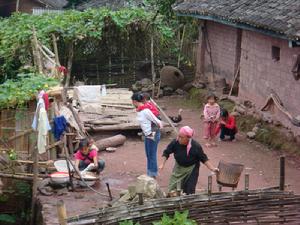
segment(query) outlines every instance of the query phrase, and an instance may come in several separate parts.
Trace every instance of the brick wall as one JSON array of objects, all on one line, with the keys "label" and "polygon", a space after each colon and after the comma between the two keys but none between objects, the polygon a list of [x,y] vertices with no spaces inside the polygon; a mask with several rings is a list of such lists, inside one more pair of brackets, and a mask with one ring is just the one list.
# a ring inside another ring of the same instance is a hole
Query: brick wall
[{"label": "brick wall", "polygon": [[[277,93],[286,108],[294,115],[300,115],[300,81],[295,80],[291,72],[293,62],[292,58],[294,54],[300,54],[300,48],[288,48],[288,41],[274,38],[254,32],[243,30],[241,65],[239,94],[240,97],[249,99],[255,103],[258,108],[262,107],[272,88]],[[300,134],[300,128],[291,125],[284,115],[276,110],[273,112],[275,117],[286,125],[290,126],[295,133]],[[272,58],[272,46],[276,46],[280,48],[280,60],[275,62]]]},{"label": "brick wall", "polygon": [[[226,78],[227,82],[231,83],[233,79],[235,71],[236,46],[237,33],[237,29],[224,25],[209,21],[207,21],[207,28],[208,38],[210,43],[213,63],[215,74]],[[212,72],[211,61],[208,53],[206,51],[205,56],[205,72]]]}]

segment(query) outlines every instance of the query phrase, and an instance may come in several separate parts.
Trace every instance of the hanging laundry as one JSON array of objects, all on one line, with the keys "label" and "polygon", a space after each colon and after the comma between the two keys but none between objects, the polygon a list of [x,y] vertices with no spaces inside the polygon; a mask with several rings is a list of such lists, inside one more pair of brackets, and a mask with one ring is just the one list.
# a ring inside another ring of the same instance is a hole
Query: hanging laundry
[{"label": "hanging laundry", "polygon": [[53,123],[54,121],[53,133],[56,140],[60,140],[60,138],[63,133],[66,129],[67,125],[67,122],[64,116],[57,116],[59,117],[55,117]]},{"label": "hanging laundry", "polygon": [[38,144],[37,142],[38,150],[39,154],[42,154],[46,152],[47,140],[48,135],[48,131],[52,129],[51,128],[49,125],[48,117],[46,109],[43,107],[42,106],[39,110],[38,125],[37,124],[38,138]]}]

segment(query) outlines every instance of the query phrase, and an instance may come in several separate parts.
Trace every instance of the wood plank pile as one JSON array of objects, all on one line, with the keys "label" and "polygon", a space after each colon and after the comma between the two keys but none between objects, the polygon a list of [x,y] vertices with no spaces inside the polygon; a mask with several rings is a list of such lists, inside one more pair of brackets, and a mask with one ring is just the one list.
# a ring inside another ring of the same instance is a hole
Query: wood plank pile
[{"label": "wood plank pile", "polygon": [[152,221],[156,221],[160,219],[164,213],[171,215],[176,211],[189,210],[189,217],[197,221],[198,224],[299,224],[300,218],[300,195],[294,195],[293,193],[276,190],[269,190],[256,190],[225,193],[216,193],[211,195],[201,194],[169,198],[159,199],[147,201],[142,205],[135,203],[131,203],[116,207],[107,208],[68,219],[68,224],[88,224],[92,225],[97,224],[109,224],[118,225],[120,221],[127,220],[132,220],[144,225],[152,224]]},{"label": "wood plank pile", "polygon": [[84,97],[81,97],[75,94],[76,90],[74,90],[74,99],[78,99],[80,106],[79,116],[85,127],[87,131],[95,131],[93,132],[102,131],[127,130],[135,130],[139,129],[139,125],[136,119],[136,113],[131,101],[132,92],[126,89],[118,88],[112,88],[106,90],[106,95],[104,96],[101,95],[100,86],[99,87],[99,94],[96,94],[94,98],[89,102],[87,101],[83,101]]}]

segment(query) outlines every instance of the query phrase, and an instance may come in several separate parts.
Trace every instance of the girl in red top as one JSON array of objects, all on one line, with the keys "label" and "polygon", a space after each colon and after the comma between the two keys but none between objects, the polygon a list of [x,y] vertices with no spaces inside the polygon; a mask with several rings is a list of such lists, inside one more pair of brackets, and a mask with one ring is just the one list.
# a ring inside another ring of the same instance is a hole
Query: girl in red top
[{"label": "girl in red top", "polygon": [[216,136],[220,131],[220,140],[223,141],[225,140],[225,136],[229,136],[229,140],[232,141],[236,140],[235,139],[235,134],[237,133],[237,129],[235,120],[234,116],[230,115],[229,114],[227,110],[223,109],[221,113],[221,120],[216,130]]}]

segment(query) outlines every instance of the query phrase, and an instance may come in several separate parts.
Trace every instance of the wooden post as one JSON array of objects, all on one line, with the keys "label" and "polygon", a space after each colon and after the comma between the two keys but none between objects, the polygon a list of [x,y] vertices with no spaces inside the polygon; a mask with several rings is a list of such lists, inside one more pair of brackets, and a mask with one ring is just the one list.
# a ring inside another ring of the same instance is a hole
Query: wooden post
[{"label": "wooden post", "polygon": [[[33,180],[32,193],[31,212],[31,223],[29,224],[33,225],[35,224],[36,206],[37,191],[38,173],[38,166],[39,168],[38,159],[38,150],[37,143],[36,141],[36,145],[32,153],[33,169]],[[36,120],[37,122],[36,127],[38,130],[39,124],[38,120],[39,122],[40,105],[37,110],[37,116]],[[35,132],[37,136],[38,136],[38,132]],[[38,137],[37,140],[38,142]]]},{"label": "wooden post", "polygon": [[152,98],[156,97],[155,96],[155,87],[156,75],[155,71],[154,58],[154,39],[152,34],[151,36],[151,65],[152,81]]},{"label": "wooden post", "polygon": [[245,174],[245,191],[248,191],[249,189],[249,174]]},{"label": "wooden post", "polygon": [[219,192],[222,192],[222,185],[218,185]]},{"label": "wooden post", "polygon": [[111,192],[109,183],[106,183],[107,188],[110,199],[111,202],[113,200],[112,193]]},{"label": "wooden post", "polygon": [[173,129],[176,135],[178,134],[177,128],[175,127],[173,123],[170,119],[158,104],[151,98],[150,101],[158,108],[162,115],[170,125]]},{"label": "wooden post", "polygon": [[139,205],[143,205],[144,202],[143,197],[143,193],[138,193],[139,203]]},{"label": "wooden post", "polygon": [[57,211],[59,222],[60,225],[67,225],[67,222],[66,221],[67,217],[66,208],[63,200],[59,200],[57,203]]},{"label": "wooden post", "polygon": [[280,159],[280,182],[279,187],[281,191],[284,191],[285,185],[285,156],[281,156]]},{"label": "wooden post", "polygon": [[69,87],[70,83],[71,75],[72,66],[74,54],[74,45],[73,40],[69,45],[68,54],[67,71],[66,80],[64,86],[65,87]]},{"label": "wooden post", "polygon": [[212,193],[212,175],[209,175],[208,178],[208,195],[210,196]]},{"label": "wooden post", "polygon": [[55,61],[58,66],[60,66],[58,51],[57,42],[56,36],[53,34],[52,33],[52,38],[53,46],[55,57]]},{"label": "wooden post", "polygon": [[183,47],[184,38],[185,34],[186,26],[184,25],[181,39],[180,44],[180,51],[178,55],[178,60],[177,65],[178,69],[180,67],[180,63],[181,59],[180,60],[181,56],[181,52]]},{"label": "wooden post", "polygon": [[20,0],[16,0],[16,12],[19,12],[19,6]]},{"label": "wooden post", "polygon": [[177,186],[176,190],[177,192],[177,196],[180,196],[181,194],[181,182],[177,182]]},{"label": "wooden post", "polygon": [[35,54],[36,61],[39,73],[42,74],[43,72],[43,65],[41,56],[40,51],[38,47],[38,41],[36,31],[34,27],[33,28],[33,39],[34,53],[32,54]]},{"label": "wooden post", "polygon": [[66,162],[68,170],[69,178],[71,189],[73,192],[75,190],[73,182],[73,179],[70,166],[68,161],[68,157],[65,157]]},{"label": "wooden post", "polygon": [[36,204],[37,190],[38,172],[38,150],[37,146],[36,146],[33,151],[32,158],[34,159],[32,159],[34,163],[33,164],[33,178],[32,195],[31,212],[31,225],[34,225],[35,223],[35,218]]}]

